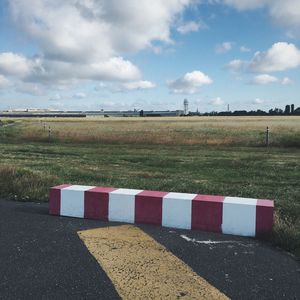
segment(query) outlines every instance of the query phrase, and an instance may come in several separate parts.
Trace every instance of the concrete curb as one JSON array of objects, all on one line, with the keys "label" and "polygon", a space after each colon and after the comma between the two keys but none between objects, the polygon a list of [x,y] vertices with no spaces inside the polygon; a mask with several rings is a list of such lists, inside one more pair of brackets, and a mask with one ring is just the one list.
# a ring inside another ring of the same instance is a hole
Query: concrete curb
[{"label": "concrete curb", "polygon": [[198,229],[203,230],[243,236],[255,236],[272,230],[274,209],[274,201],[248,198],[215,196],[194,194],[127,189],[122,189],[64,184],[50,188],[50,194],[49,213],[53,215],[93,219],[131,223],[136,223],[151,224],[174,228],[187,229]]}]

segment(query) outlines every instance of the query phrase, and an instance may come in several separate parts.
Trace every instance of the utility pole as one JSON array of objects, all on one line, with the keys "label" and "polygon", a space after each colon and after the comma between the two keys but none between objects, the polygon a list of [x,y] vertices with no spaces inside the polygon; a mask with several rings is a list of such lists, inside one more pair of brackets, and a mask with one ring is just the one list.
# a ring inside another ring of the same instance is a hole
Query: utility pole
[{"label": "utility pole", "polygon": [[51,129],[49,125],[48,132],[48,140],[50,143],[51,137]]}]

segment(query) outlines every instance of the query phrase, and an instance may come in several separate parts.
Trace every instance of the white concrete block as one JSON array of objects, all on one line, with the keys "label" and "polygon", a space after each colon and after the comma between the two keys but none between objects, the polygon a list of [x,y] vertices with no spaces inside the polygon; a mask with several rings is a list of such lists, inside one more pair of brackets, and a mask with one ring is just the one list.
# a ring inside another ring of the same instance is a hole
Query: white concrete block
[{"label": "white concrete block", "polygon": [[121,222],[134,223],[135,219],[135,195],[136,195],[143,191],[144,190],[126,189],[117,189],[109,194],[109,211],[108,215],[109,221],[116,221]]},{"label": "white concrete block", "polygon": [[93,188],[95,187],[93,186],[89,186],[73,185],[68,187],[61,190],[61,204],[60,215],[62,216],[66,216],[82,218],[84,217],[84,192]]},{"label": "white concrete block", "polygon": [[245,236],[255,236],[256,230],[256,209],[257,199],[246,198],[232,197],[225,197],[223,204],[223,216],[222,233],[229,234]]},{"label": "white concrete block", "polygon": [[198,194],[176,193],[171,192],[166,195],[163,199],[162,218],[162,226],[186,229],[191,229],[192,202],[192,201]]}]

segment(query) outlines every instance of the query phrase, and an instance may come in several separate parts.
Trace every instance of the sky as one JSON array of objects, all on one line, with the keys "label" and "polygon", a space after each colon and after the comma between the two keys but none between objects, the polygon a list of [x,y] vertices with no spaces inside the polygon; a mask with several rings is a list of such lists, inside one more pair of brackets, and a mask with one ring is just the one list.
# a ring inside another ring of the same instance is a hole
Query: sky
[{"label": "sky", "polygon": [[188,98],[190,111],[225,111],[230,104],[230,110],[267,110],[275,107],[284,108],[286,104],[300,105],[300,0],[121,0],[0,0],[0,110],[23,108],[46,108],[64,110],[130,110],[134,109],[155,110],[174,110],[183,108],[183,100]]}]

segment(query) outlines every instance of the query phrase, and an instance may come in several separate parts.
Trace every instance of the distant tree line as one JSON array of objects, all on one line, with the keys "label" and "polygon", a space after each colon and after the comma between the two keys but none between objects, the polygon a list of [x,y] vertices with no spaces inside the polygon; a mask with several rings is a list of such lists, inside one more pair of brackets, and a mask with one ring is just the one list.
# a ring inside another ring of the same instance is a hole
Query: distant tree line
[{"label": "distant tree line", "polygon": [[190,112],[189,115],[193,115],[214,116],[252,116],[281,115],[300,115],[300,107],[299,107],[295,109],[294,103],[290,105],[286,105],[284,110],[279,108],[270,109],[269,111],[264,111],[259,109],[255,111],[253,110],[249,111],[245,110],[227,111],[215,112],[215,111],[203,113],[195,112]]}]

